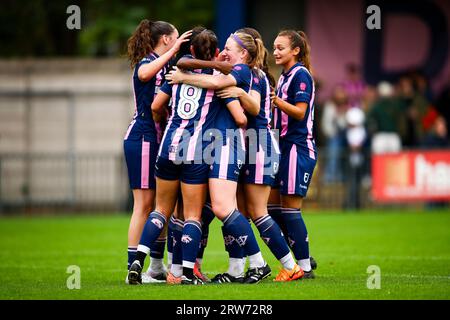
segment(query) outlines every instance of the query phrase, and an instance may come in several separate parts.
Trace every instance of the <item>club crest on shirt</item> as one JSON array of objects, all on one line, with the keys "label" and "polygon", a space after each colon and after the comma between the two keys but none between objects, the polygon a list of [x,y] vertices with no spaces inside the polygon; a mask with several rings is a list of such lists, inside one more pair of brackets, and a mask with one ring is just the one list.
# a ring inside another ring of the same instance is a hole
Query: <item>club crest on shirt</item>
[{"label": "club crest on shirt", "polygon": [[305,91],[307,86],[306,83],[302,82],[300,84],[300,89],[301,91]]}]

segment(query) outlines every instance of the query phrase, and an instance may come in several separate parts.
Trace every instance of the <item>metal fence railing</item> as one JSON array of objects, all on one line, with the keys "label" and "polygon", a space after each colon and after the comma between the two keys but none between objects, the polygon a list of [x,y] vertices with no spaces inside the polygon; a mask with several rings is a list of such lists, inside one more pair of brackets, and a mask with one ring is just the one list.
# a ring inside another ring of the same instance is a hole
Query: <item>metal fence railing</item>
[{"label": "metal fence railing", "polygon": [[47,208],[51,207],[78,210],[96,210],[109,211],[124,210],[128,205],[129,200],[128,187],[128,180],[125,169],[123,155],[111,154],[1,154],[0,158],[0,211],[13,211],[27,209]]},{"label": "metal fence railing", "polygon": [[[0,154],[0,210],[5,211],[54,207],[59,209],[116,211],[131,209],[131,200],[123,154],[111,153],[94,154],[90,153],[62,153],[60,154]],[[318,163],[315,169],[305,205],[310,208],[325,209],[348,209],[369,208],[375,206],[371,199],[370,158],[366,155],[362,168],[357,172],[351,169],[348,157],[346,152],[341,152],[337,159],[330,159],[327,154],[326,149],[322,148],[318,153]],[[331,161],[337,162],[330,165]]]},{"label": "metal fence railing", "polygon": [[[56,209],[60,211],[101,211],[105,212],[118,211],[132,211],[132,197],[129,187],[125,161],[122,153],[84,153],[72,154],[68,153],[54,154],[14,154],[0,154],[0,212],[6,213],[11,212]],[[309,210],[353,210],[366,209],[401,208],[410,207],[414,208],[426,206],[426,202],[401,203],[395,204],[380,204],[372,199],[372,189],[371,162],[370,153],[363,153],[362,165],[356,168],[351,165],[349,154],[346,150],[341,150],[337,157],[330,159],[326,147],[318,150],[318,160],[304,205]]]},{"label": "metal fence railing", "polygon": [[341,149],[337,151],[331,151],[325,147],[318,149],[318,161],[315,169],[305,205],[315,208],[322,209],[350,209],[370,208],[376,205],[372,200],[371,191],[370,152],[364,151],[360,155],[361,164],[356,167],[347,149]]}]

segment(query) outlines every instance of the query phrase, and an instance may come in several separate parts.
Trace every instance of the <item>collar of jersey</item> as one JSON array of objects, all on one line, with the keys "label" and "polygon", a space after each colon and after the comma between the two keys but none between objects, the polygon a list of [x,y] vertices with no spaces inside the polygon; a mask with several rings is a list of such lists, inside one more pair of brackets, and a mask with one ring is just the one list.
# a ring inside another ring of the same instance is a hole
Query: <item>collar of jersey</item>
[{"label": "collar of jersey", "polygon": [[303,66],[304,65],[300,62],[295,63],[287,72],[283,72],[281,73],[285,76],[289,76],[293,69],[299,66]]}]

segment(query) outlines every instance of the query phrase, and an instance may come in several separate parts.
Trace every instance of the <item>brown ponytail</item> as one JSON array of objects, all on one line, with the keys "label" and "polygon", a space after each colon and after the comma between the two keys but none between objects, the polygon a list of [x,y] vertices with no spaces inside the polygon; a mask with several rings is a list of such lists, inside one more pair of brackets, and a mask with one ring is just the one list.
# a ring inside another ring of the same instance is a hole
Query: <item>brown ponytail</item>
[{"label": "brown ponytail", "polygon": [[175,30],[174,26],[167,22],[161,21],[154,22],[144,19],[139,24],[134,32],[127,42],[127,53],[130,64],[132,68],[136,66],[136,64],[146,56],[154,51],[154,49],[158,43],[160,38],[164,35],[168,35],[172,34]]},{"label": "brown ponytail", "polygon": [[310,52],[310,47],[308,39],[306,35],[303,31],[287,30],[279,32],[278,36],[285,36],[289,38],[291,43],[291,50],[297,47],[301,50],[297,58],[298,61],[302,62],[302,63],[311,73]]},{"label": "brown ponytail", "polygon": [[232,35],[234,37],[238,37],[238,39],[243,45],[243,46],[237,41],[238,45],[247,50],[249,56],[247,64],[252,70],[254,67],[260,68],[262,65],[264,57],[264,50],[263,52],[264,46],[261,40],[253,38],[252,36],[246,33],[242,32],[237,32]]},{"label": "brown ponytail", "polygon": [[274,87],[276,83],[275,79],[269,70],[268,61],[269,54],[262,41],[262,37],[261,35],[256,29],[248,27],[246,27],[236,31],[236,32],[241,33],[245,33],[253,37],[253,39],[257,39],[261,40],[262,48],[259,49],[263,52],[262,62],[259,62],[259,65],[256,66],[261,69],[266,75],[269,81],[269,84],[273,87]]},{"label": "brown ponytail", "polygon": [[213,31],[206,29],[198,34],[192,38],[191,42],[196,58],[202,60],[210,61],[214,58],[218,44],[218,40],[216,36]]},{"label": "brown ponytail", "polygon": [[300,55],[299,59],[308,70],[311,71],[310,54],[310,47],[308,39],[304,31],[297,31],[302,41],[301,42],[300,51]]}]

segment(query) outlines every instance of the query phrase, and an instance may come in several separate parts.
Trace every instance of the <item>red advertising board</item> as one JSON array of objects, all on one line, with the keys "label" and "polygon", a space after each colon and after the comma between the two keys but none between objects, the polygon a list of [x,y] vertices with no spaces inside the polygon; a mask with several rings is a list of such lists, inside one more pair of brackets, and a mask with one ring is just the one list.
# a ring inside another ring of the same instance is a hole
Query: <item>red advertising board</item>
[{"label": "red advertising board", "polygon": [[372,162],[373,196],[376,201],[385,202],[428,201],[433,200],[450,201],[450,150],[438,150],[436,151],[412,151],[388,154],[380,154],[372,156]]}]

